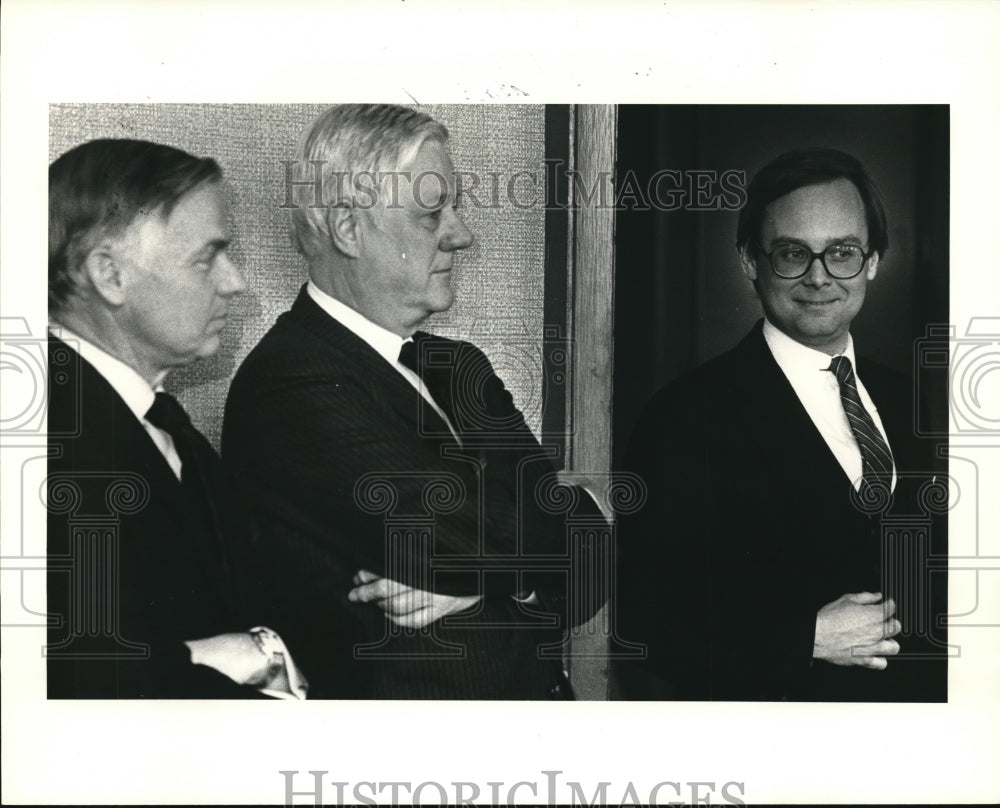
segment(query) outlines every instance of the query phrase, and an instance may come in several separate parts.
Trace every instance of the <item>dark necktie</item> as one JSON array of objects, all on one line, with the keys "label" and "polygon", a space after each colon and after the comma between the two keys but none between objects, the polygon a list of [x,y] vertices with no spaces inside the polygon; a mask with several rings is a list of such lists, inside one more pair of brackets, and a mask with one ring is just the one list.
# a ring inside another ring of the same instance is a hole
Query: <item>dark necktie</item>
[{"label": "dark necktie", "polygon": [[204,436],[194,427],[187,413],[174,397],[164,392],[157,392],[154,403],[146,413],[146,420],[170,434],[181,463],[181,490],[192,517],[209,529],[211,540],[197,541],[195,550],[200,556],[206,570],[211,571],[216,580],[213,594],[224,598],[229,608],[233,608],[228,582],[230,577],[228,556],[224,548],[225,535],[218,504],[222,495],[221,463],[215,451]]},{"label": "dark necktie", "polygon": [[870,486],[881,480],[887,489],[891,483],[891,476],[893,468],[893,459],[890,449],[870,415],[862,404],[858,390],[854,372],[850,361],[847,357],[839,356],[833,358],[828,370],[835,375],[839,384],[841,402],[851,428],[860,450],[863,463],[863,482]]},{"label": "dark necktie", "polygon": [[211,509],[213,502],[212,488],[213,466],[219,462],[214,452],[194,426],[185,410],[173,396],[164,392],[157,392],[154,403],[146,414],[146,419],[155,426],[169,433],[182,464],[181,473],[181,483],[188,495]]},{"label": "dark necktie", "polygon": [[451,422],[451,427],[456,430],[458,426],[452,404],[452,393],[450,383],[449,367],[427,367],[426,356],[421,355],[422,345],[425,353],[428,347],[424,343],[431,336],[427,333],[417,331],[411,340],[402,344],[398,361],[420,377],[432,399]]}]

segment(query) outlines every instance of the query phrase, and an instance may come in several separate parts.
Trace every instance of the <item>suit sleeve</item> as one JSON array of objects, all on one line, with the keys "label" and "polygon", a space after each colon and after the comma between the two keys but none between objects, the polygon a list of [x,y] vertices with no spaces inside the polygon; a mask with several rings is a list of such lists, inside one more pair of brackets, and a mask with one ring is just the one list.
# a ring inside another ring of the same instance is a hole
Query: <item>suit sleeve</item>
[{"label": "suit sleeve", "polygon": [[[49,429],[47,547],[47,608],[48,612],[47,693],[51,699],[117,698],[254,698],[258,695],[208,667],[192,665],[185,640],[241,629],[228,611],[228,581],[220,565],[206,563],[198,548],[211,537],[207,529],[198,533],[197,522],[175,517],[176,500],[167,496],[149,459],[162,460],[141,426],[112,387],[91,367],[57,339],[50,343]],[[163,474],[172,474],[163,463]]]},{"label": "suit sleeve", "polygon": [[711,434],[703,400],[695,393],[670,388],[649,406],[633,432],[626,458],[626,468],[640,475],[648,485],[649,498],[645,508],[620,520],[620,575],[617,589],[618,625],[624,640],[645,643],[648,656],[642,667],[666,683],[671,699],[743,699],[780,698],[790,695],[811,665],[815,612],[810,594],[793,578],[781,575],[782,561],[753,545],[753,532],[770,523],[770,515],[758,510],[754,498],[728,495],[734,488],[753,489],[750,479],[731,480],[725,489],[719,481],[737,472],[727,460],[718,423]]},{"label": "suit sleeve", "polygon": [[[378,386],[322,362],[290,370],[275,361],[248,363],[235,378],[227,404],[223,436],[223,458],[247,491],[252,505],[263,517],[263,531],[282,534],[278,543],[290,545],[293,555],[305,561],[299,586],[328,587],[332,576],[347,593],[354,570],[365,568],[421,588],[428,588],[427,569],[431,550],[442,573],[434,573],[433,590],[450,594],[479,593],[485,573],[512,569],[511,556],[566,557],[565,519],[541,511],[533,498],[538,481],[553,470],[551,459],[534,438],[490,364],[479,405],[488,422],[504,423],[504,429],[466,441],[460,451],[442,453],[443,441],[418,435],[414,425],[397,414]],[[391,547],[390,524],[426,523],[433,519],[433,548],[403,539]],[[553,576],[542,576],[554,589]]]},{"label": "suit sleeve", "polygon": [[458,420],[501,425],[498,434],[489,432],[465,441],[471,452],[479,451],[483,461],[485,504],[497,516],[513,504],[517,510],[502,518],[505,522],[517,524],[521,545],[510,550],[527,554],[554,554],[560,568],[547,573],[541,570],[524,574],[521,580],[523,590],[538,592],[548,610],[564,614],[568,626],[583,624],[597,613],[609,596],[606,581],[614,548],[602,542],[594,530],[572,530],[571,523],[576,520],[593,524],[604,524],[604,518],[592,497],[583,489],[565,492],[572,506],[565,509],[560,506],[562,485],[553,486],[558,457],[539,444],[505,386],[483,353],[471,344],[461,342],[462,349],[472,356],[472,365],[484,369],[482,395],[458,397]]}]

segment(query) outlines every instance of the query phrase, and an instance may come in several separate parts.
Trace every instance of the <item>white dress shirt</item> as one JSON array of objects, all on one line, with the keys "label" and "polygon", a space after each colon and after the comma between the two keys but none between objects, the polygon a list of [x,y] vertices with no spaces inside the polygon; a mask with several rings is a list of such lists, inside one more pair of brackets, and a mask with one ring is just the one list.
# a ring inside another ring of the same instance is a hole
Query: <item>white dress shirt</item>
[{"label": "white dress shirt", "polygon": [[[828,370],[833,357],[797,342],[764,319],[763,335],[768,347],[807,413],[856,490],[860,489],[863,471],[862,456],[841,402],[839,384],[835,375]],[[842,355],[849,359],[853,368],[861,401],[888,445],[888,440],[876,407],[864,386],[856,365],[852,337],[848,334],[847,345]],[[896,483],[896,470],[894,466],[892,482],[893,490]]]},{"label": "white dress shirt", "polygon": [[153,387],[131,367],[62,325],[51,324],[50,331],[77,351],[81,357],[93,366],[123,400],[147,432],[180,481],[182,463],[170,434],[149,422],[145,417],[155,400],[155,393],[163,390],[162,382],[167,373],[163,373],[156,379]]},{"label": "white dress shirt", "polygon": [[313,281],[309,280],[307,284],[307,292],[313,301],[323,309],[326,313],[369,345],[393,367],[417,391],[442,419],[461,446],[461,441],[451,421],[433,398],[418,374],[399,362],[399,356],[403,344],[412,341],[412,337],[404,338],[374,323],[352,308],[322,291]]}]

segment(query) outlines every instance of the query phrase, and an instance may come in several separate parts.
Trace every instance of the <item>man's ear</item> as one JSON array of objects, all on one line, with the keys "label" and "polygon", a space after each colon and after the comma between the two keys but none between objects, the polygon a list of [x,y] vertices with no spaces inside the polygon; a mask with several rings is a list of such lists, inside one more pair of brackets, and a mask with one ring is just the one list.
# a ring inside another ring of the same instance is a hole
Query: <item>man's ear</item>
[{"label": "man's ear", "polygon": [[740,250],[740,256],[742,269],[747,278],[754,283],[757,279],[757,271],[756,266],[757,260],[750,255],[749,245],[744,245]]},{"label": "man's ear", "polygon": [[116,307],[124,303],[126,282],[124,266],[119,253],[111,241],[101,241],[85,258],[80,271],[87,284],[105,301],[110,305]]},{"label": "man's ear", "polygon": [[330,208],[327,214],[327,223],[333,244],[341,253],[356,259],[360,253],[360,223],[359,211],[348,203],[341,203]]},{"label": "man's ear", "polygon": [[876,252],[869,258],[866,271],[866,276],[869,281],[873,280],[876,276],[880,255]]}]

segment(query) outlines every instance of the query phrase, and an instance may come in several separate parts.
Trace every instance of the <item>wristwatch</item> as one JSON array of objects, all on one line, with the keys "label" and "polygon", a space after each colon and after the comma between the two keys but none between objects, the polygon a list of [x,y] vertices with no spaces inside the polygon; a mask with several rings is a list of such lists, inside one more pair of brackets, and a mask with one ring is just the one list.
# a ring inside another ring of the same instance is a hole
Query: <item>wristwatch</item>
[{"label": "wristwatch", "polygon": [[258,649],[267,659],[267,668],[269,672],[284,667],[284,645],[276,633],[267,627],[255,627],[248,631]]}]

